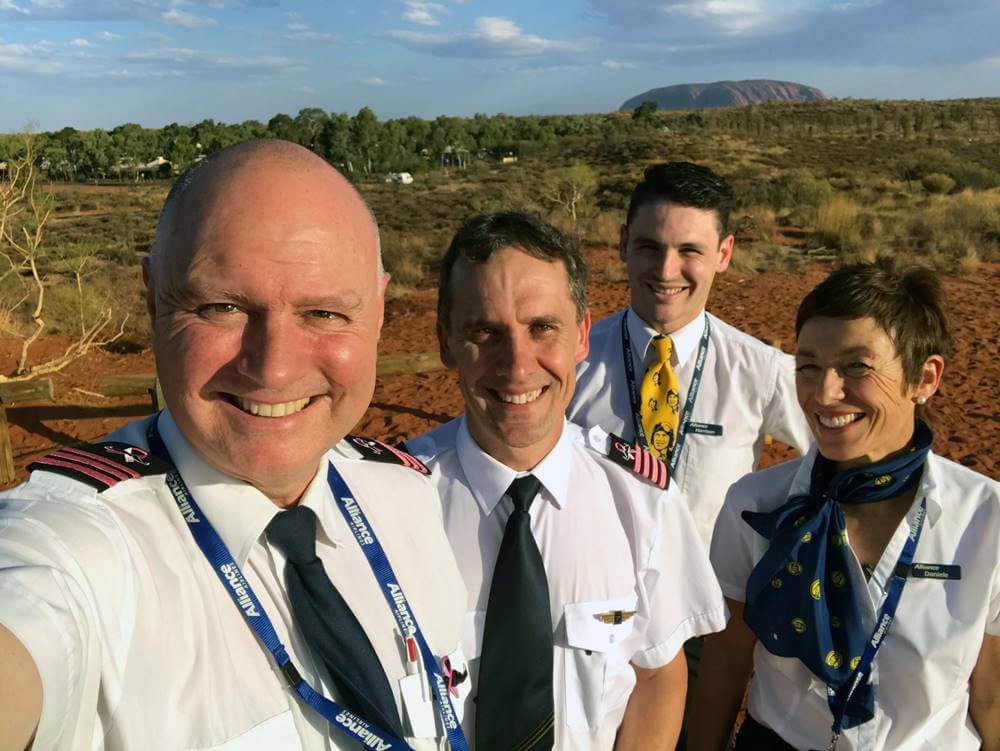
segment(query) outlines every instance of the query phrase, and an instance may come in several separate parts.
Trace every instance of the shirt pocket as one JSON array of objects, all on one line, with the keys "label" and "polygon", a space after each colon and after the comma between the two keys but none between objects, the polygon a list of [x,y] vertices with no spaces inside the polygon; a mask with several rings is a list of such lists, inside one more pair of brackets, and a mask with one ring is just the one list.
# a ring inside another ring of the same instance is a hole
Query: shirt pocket
[{"label": "shirt pocket", "polygon": [[566,645],[563,651],[564,707],[567,726],[576,729],[598,729],[610,711],[624,706],[635,684],[635,675],[623,645],[634,629],[634,617],[637,598],[634,593],[626,597],[607,600],[572,603],[564,606],[564,619]]}]

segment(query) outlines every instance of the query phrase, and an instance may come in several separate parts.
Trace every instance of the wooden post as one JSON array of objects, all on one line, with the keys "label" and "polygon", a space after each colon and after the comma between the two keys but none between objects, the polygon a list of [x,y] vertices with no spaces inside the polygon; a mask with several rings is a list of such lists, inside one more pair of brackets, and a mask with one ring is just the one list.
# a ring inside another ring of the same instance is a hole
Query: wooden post
[{"label": "wooden post", "polygon": [[0,488],[13,483],[16,478],[13,460],[12,447],[9,433],[5,407],[2,399],[0,399]]},{"label": "wooden post", "polygon": [[152,384],[148,390],[154,412],[158,412],[165,409],[166,405],[160,382],[155,377]]}]

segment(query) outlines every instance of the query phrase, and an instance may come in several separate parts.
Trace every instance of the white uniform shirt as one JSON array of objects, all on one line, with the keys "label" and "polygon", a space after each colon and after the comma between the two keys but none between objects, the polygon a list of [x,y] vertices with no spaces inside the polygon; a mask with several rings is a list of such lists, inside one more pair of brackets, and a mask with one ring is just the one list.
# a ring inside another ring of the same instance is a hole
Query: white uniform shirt
[{"label": "white uniform shirt", "polygon": [[[875,661],[876,715],[870,722],[843,732],[837,751],[919,751],[946,748],[950,751],[973,751],[981,746],[968,712],[970,677],[986,634],[1000,635],[1000,484],[930,452],[913,506],[897,528],[866,587],[861,566],[854,560],[852,573],[858,590],[869,594],[862,602],[866,631],[873,632],[876,614],[922,498],[927,498],[927,515],[915,555],[915,563],[961,565],[961,580],[908,578],[895,618]],[[740,518],[742,510],[769,511],[783,504],[789,496],[807,492],[816,450],[805,457],[748,476],[733,486],[718,521],[710,555],[726,597],[743,602],[748,576],[767,549],[767,541]],[[773,656],[758,643],[754,651],[754,671],[749,700],[749,713],[797,748],[827,748],[832,720],[824,685],[798,659]]]},{"label": "white uniform shirt", "polygon": [[[547,573],[554,638],[555,749],[611,749],[636,678],[629,661],[647,669],[663,666],[675,658],[687,638],[724,629],[726,610],[706,554],[698,542],[690,514],[672,489],[664,491],[632,474],[603,455],[608,437],[598,427],[586,436],[579,427],[567,423],[555,448],[531,471],[544,486],[530,508],[531,527]],[[469,594],[464,648],[476,685],[483,627],[495,563],[512,504],[499,501],[518,473],[485,454],[471,437],[463,417],[407,443],[408,449],[430,465],[442,499],[446,531],[462,571]],[[614,610],[636,611],[636,616],[618,625],[604,624],[594,616]],[[474,739],[474,689],[466,703],[464,724],[471,743]]]},{"label": "white uniform shirt", "polygon": [[[28,647],[43,680],[43,708],[34,749],[224,749],[234,751],[285,749],[355,749],[359,746],[298,700],[254,636],[193,539],[161,475],[128,480],[98,494],[94,488],[56,474],[35,471],[26,484],[0,495],[0,622]],[[434,654],[448,655],[459,646],[466,592],[441,526],[440,504],[429,479],[406,467],[363,461],[344,443],[326,455],[343,475],[383,545]],[[168,412],[158,422],[164,441],[197,502],[240,565],[303,677],[315,688],[334,699],[325,670],[317,667],[293,622],[283,583],[284,558],[261,534],[279,508],[253,487],[225,476],[202,461],[181,436]],[[300,502],[317,512],[317,552],[333,582],[367,632],[399,703],[398,680],[407,673],[395,622],[361,550],[332,499],[324,471],[319,472]],[[144,421],[126,427],[109,438],[145,447]],[[428,737],[415,747],[438,748],[441,744]]]},{"label": "white uniform shirt", "polygon": [[[695,422],[722,426],[722,436],[688,433],[673,480],[686,498],[707,551],[715,521],[730,484],[757,467],[764,437],[767,433],[803,452],[811,444],[811,435],[794,393],[794,358],[738,330],[710,314],[704,313],[671,335],[674,345],[672,363],[678,378],[682,409],[686,400],[707,315],[711,323],[710,341],[703,376],[691,418]],[[623,354],[620,319],[626,314],[637,389],[656,352],[649,345],[656,333],[631,308],[594,324],[591,334],[589,358],[578,367],[576,391],[567,413],[570,420],[587,428],[596,425],[631,442],[636,438]]]}]

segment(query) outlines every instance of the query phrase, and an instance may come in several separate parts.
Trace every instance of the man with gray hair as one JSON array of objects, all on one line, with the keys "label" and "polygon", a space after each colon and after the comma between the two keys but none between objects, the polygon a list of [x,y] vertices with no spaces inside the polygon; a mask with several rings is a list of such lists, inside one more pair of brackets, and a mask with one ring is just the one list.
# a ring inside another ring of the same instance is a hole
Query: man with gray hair
[{"label": "man with gray hair", "polygon": [[168,197],[144,271],[157,367],[168,408],[95,444],[58,450],[35,462],[29,482],[0,496],[0,748],[82,749],[285,748],[466,748],[459,724],[464,663],[459,646],[465,591],[441,525],[438,499],[419,461],[382,443],[347,434],[365,412],[372,394],[387,275],[379,271],[377,231],[364,201],[347,181],[320,158],[290,143],[261,140],[226,149],[181,179]]}]

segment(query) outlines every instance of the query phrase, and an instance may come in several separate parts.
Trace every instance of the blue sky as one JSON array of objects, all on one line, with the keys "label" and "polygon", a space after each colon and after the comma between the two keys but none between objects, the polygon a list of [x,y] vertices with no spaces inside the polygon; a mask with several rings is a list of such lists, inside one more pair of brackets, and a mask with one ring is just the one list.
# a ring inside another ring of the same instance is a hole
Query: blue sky
[{"label": "blue sky", "polygon": [[728,79],[773,78],[814,85],[833,97],[933,99],[1000,95],[1000,2],[996,0],[565,0],[151,0],[0,0],[0,130],[112,127],[130,121],[154,128],[172,122],[267,120],[278,111],[293,115],[304,106],[351,113],[368,104],[382,119],[409,115],[540,114],[614,111],[627,98],[657,86]]}]

